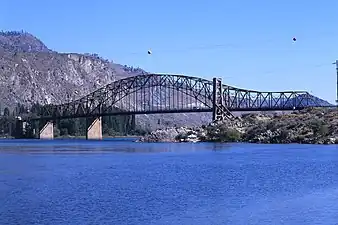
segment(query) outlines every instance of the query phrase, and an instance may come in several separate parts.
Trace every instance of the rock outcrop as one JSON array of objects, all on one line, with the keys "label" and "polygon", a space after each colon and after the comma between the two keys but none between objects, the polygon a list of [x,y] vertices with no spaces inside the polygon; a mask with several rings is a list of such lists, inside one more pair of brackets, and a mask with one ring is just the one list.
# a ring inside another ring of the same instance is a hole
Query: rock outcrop
[{"label": "rock outcrop", "polygon": [[[319,144],[338,144],[338,110],[334,109],[308,109],[286,115],[250,114],[242,115],[241,120],[235,121],[226,121],[219,123],[215,123],[196,128],[175,128],[158,131],[155,131],[144,137],[139,141],[151,141],[155,142],[170,141],[174,142],[187,141],[206,141],[229,142],[273,143],[296,143]],[[191,139],[187,138],[193,134],[195,138]]]},{"label": "rock outcrop", "polygon": [[159,129],[150,133],[150,134],[140,138],[139,142],[195,142],[200,141],[200,140],[203,135],[203,129],[199,128],[198,128],[177,127],[179,128],[173,128]]}]

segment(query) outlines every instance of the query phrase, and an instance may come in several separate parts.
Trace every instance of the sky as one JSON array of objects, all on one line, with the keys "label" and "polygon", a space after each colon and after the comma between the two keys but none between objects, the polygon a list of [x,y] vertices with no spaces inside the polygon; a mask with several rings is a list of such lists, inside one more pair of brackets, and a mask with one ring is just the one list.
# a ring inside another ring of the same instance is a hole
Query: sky
[{"label": "sky", "polygon": [[[312,1],[300,1],[238,0],[234,1],[216,0],[172,0],[168,1],[152,0],[97,0],[93,1],[79,0],[57,0],[52,1],[42,0],[1,0],[0,30],[24,30],[38,37],[51,49],[61,52],[96,53],[103,57],[120,64],[138,67],[154,73],[182,74],[206,78],[221,77],[224,84],[254,90],[267,91],[304,90],[333,103],[336,98],[337,77],[334,63],[338,56],[338,12],[338,0]],[[297,38],[296,42],[291,41],[293,37]],[[151,55],[146,54],[148,50],[152,51]]]}]

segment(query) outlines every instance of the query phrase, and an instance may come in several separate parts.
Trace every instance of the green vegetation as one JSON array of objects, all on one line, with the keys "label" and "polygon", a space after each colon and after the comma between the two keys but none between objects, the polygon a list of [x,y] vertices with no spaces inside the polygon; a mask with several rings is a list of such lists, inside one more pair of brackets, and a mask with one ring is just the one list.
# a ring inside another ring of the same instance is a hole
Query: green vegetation
[{"label": "green vegetation", "polygon": [[225,124],[220,124],[215,130],[215,128],[210,126],[206,128],[206,137],[204,138],[206,141],[223,142],[237,142],[241,140],[241,133],[235,129],[227,127]]}]

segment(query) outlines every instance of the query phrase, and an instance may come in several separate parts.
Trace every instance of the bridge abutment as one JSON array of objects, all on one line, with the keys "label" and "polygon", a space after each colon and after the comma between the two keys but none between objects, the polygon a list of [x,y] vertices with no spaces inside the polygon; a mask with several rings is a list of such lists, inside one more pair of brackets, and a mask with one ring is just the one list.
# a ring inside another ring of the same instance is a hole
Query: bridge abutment
[{"label": "bridge abutment", "polygon": [[52,121],[47,121],[40,130],[39,133],[39,138],[42,139],[54,139],[54,125]]},{"label": "bridge abutment", "polygon": [[96,118],[87,118],[87,126],[86,139],[89,140],[100,140],[103,138],[102,135],[102,117],[98,117]]}]

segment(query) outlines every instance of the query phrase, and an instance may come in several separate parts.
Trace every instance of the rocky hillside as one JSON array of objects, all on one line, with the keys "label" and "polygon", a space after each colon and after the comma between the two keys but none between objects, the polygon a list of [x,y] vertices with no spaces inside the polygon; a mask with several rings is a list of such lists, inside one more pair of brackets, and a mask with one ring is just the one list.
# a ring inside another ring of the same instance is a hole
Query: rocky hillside
[{"label": "rocky hillside", "polygon": [[295,143],[318,144],[338,144],[338,111],[335,109],[307,109],[302,111],[284,115],[278,114],[273,115],[269,114],[250,114],[242,115],[241,120],[235,121],[226,121],[222,123],[214,124],[210,124],[209,126],[193,127],[168,128],[154,131],[139,140],[143,142],[177,142],[194,141],[238,142],[267,143]]},{"label": "rocky hillside", "polygon": [[43,42],[34,36],[30,34],[23,31],[19,32],[15,31],[11,31],[9,32],[0,32],[0,48],[4,49],[10,52],[51,52],[51,50],[46,46],[45,46]]},{"label": "rocky hillside", "polygon": [[[42,41],[30,34],[25,32],[0,32],[0,98],[1,108],[8,107],[14,107],[18,102],[29,106],[36,102],[43,104],[48,103],[59,104],[79,98],[101,87],[118,79],[141,74],[146,72],[141,69],[129,67],[114,63],[101,58],[94,54],[60,53],[49,49]],[[175,125],[180,126],[184,124],[194,125],[209,122],[211,118],[211,114],[188,114],[168,115],[143,115],[137,116],[137,123],[150,129]]]}]

